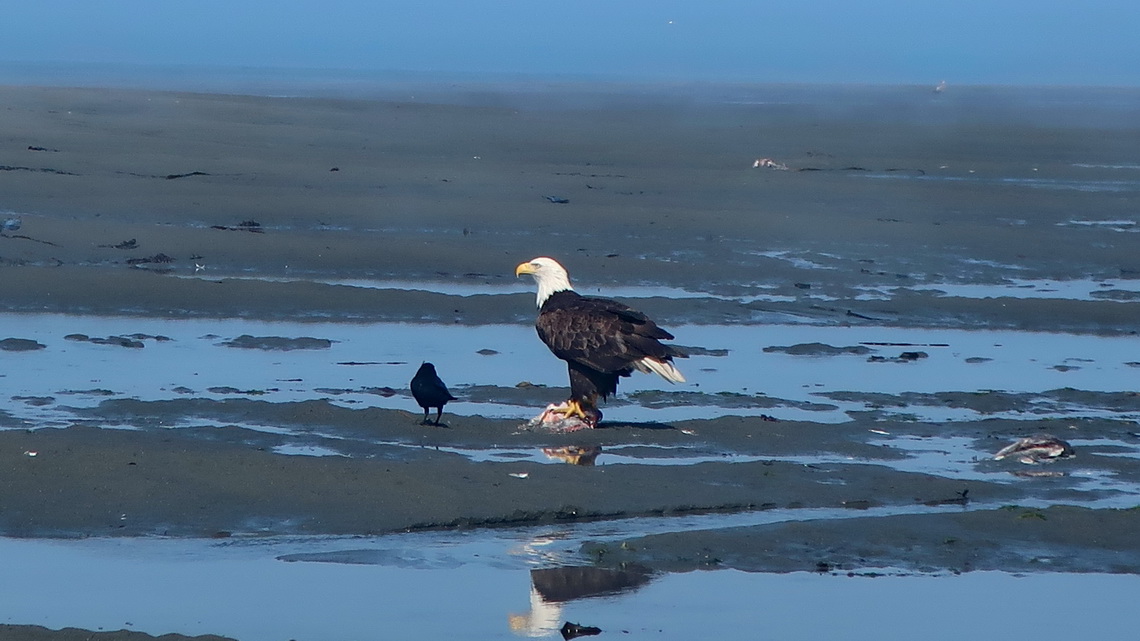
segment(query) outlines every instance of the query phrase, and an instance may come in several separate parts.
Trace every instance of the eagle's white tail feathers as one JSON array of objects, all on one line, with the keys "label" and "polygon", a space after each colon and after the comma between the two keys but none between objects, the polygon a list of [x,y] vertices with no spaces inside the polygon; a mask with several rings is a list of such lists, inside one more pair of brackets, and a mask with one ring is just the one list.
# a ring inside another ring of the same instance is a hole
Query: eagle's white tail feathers
[{"label": "eagle's white tail feathers", "polygon": [[647,373],[655,373],[672,383],[683,383],[687,381],[682,374],[672,363],[660,361],[649,357],[645,357],[634,363],[635,367],[640,371]]}]

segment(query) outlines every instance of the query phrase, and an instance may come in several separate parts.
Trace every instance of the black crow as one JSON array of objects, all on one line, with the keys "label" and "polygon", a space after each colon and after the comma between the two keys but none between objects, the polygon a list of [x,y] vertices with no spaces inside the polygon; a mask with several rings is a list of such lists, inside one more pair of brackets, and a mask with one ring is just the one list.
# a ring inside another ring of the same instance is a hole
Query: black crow
[{"label": "black crow", "polygon": [[437,408],[437,417],[434,425],[439,425],[444,405],[449,401],[456,400],[450,393],[446,386],[437,374],[434,365],[424,361],[410,383],[411,391],[416,401],[424,410],[424,418],[421,424],[428,424],[429,408]]}]

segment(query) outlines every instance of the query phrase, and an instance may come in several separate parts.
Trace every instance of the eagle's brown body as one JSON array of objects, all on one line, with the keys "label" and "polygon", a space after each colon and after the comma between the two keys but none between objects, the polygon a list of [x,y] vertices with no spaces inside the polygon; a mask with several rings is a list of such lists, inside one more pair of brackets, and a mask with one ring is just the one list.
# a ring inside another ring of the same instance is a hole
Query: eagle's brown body
[{"label": "eagle's brown body", "polygon": [[581,296],[572,290],[553,293],[542,305],[536,323],[538,335],[557,357],[568,363],[572,399],[593,404],[597,396],[605,399],[616,392],[619,377],[628,377],[637,367],[636,363],[647,357],[670,363],[678,353],[674,348],[659,341],[674,339],[673,335],[659,327],[642,313],[619,302],[603,298]]}]

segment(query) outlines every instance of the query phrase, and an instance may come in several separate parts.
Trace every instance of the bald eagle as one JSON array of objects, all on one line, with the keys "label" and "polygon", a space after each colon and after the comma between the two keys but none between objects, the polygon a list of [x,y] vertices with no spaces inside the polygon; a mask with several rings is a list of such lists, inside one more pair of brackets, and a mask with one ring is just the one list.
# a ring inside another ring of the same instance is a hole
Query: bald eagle
[{"label": "bald eagle", "polygon": [[616,392],[619,377],[629,376],[635,369],[647,373],[655,373],[673,383],[685,383],[685,378],[672,362],[674,357],[687,357],[679,348],[659,342],[675,338],[642,313],[622,303],[605,298],[582,296],[574,291],[565,268],[549,257],[539,257],[516,266],[516,276],[530,274],[536,282],[539,312],[536,322],[537,334],[557,357],[567,362],[572,396],[565,404],[549,410],[568,418],[578,418],[593,428],[602,415],[597,409],[597,397],[605,399]]}]

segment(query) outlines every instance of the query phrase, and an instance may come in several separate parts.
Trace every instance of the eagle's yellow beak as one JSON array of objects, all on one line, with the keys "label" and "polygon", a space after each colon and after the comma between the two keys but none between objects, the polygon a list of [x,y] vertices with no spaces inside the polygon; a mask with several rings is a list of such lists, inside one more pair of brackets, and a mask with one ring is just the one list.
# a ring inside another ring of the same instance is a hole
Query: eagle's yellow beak
[{"label": "eagle's yellow beak", "polygon": [[525,262],[518,265],[515,271],[516,277],[526,274],[533,274],[536,272],[536,268],[531,262]]}]

